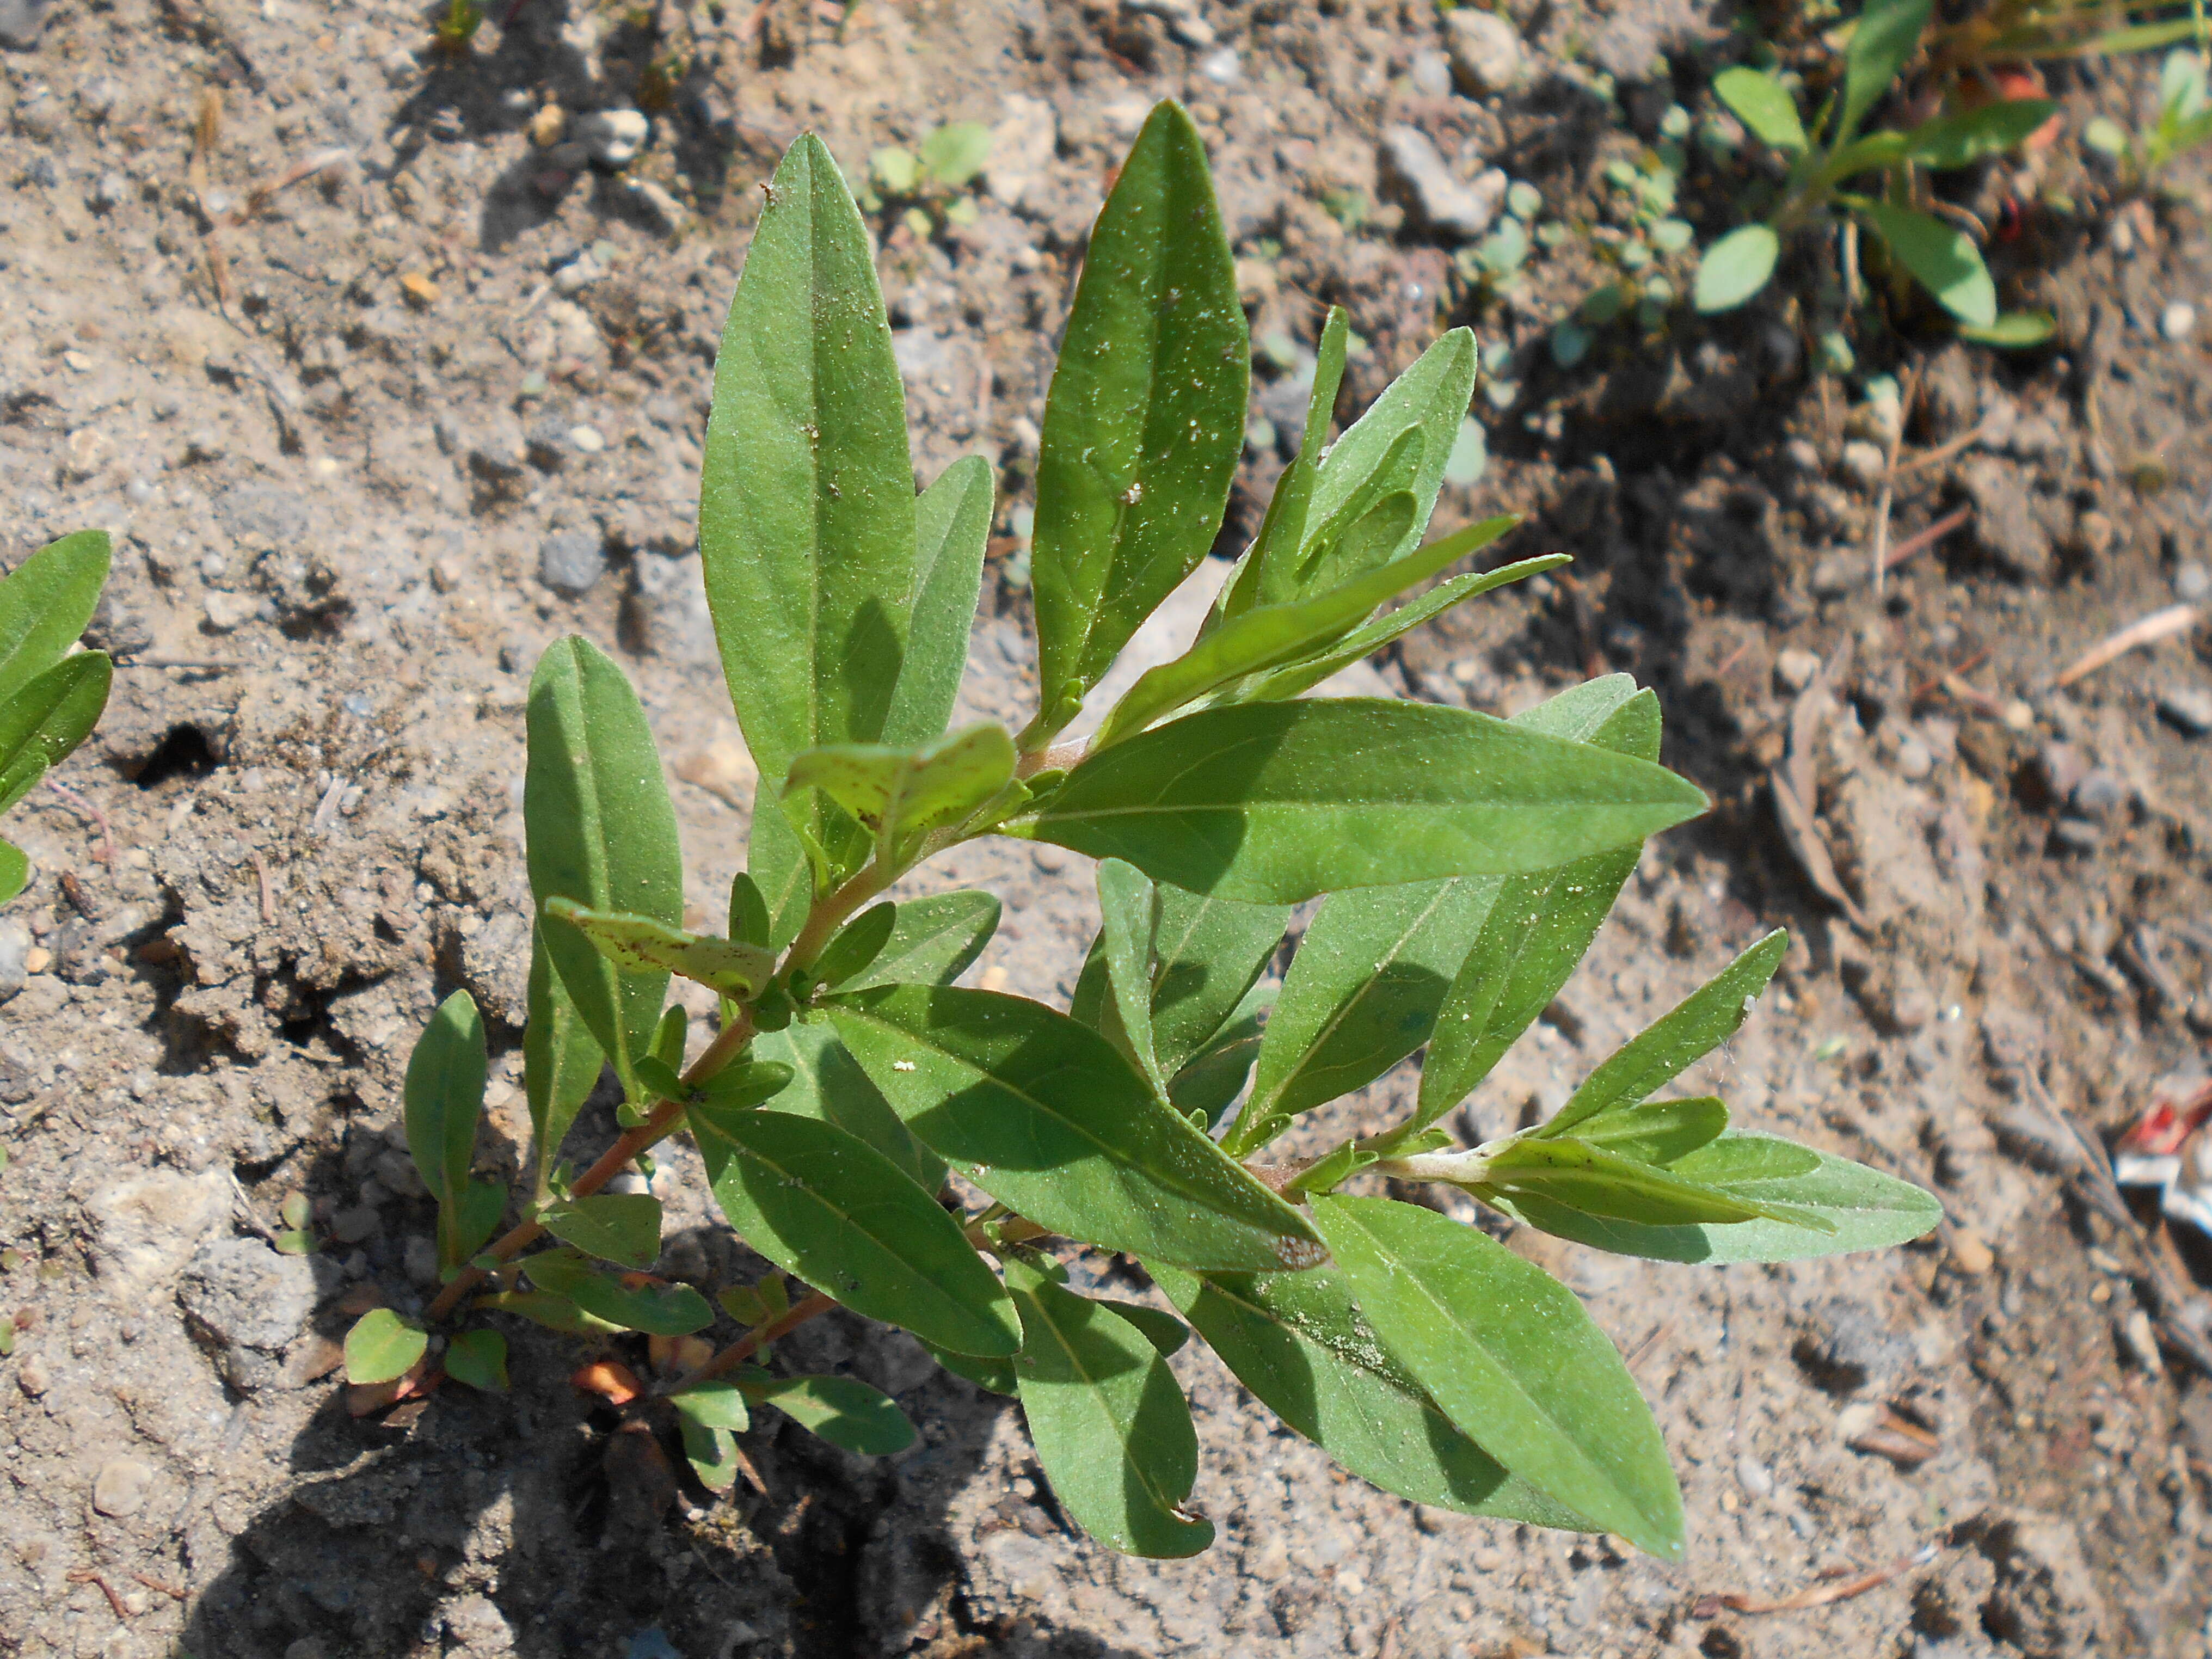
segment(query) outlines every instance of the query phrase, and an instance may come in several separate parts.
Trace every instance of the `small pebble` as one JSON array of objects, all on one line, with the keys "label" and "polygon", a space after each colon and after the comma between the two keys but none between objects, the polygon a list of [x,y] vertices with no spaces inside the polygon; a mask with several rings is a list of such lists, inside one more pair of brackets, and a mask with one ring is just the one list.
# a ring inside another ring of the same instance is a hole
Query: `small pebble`
[{"label": "small pebble", "polygon": [[604,539],[597,532],[564,531],[548,536],[541,545],[540,577],[544,585],[564,595],[579,596],[589,591],[606,571],[606,558]]},{"label": "small pebble", "polygon": [[1740,1455],[1736,1463],[1736,1475],[1741,1485],[1753,1497],[1764,1498],[1772,1494],[1775,1482],[1770,1472],[1749,1454]]},{"label": "small pebble", "polygon": [[1900,740],[1895,757],[1896,767],[1900,775],[1910,781],[1920,781],[1930,775],[1935,765],[1934,756],[1927,745],[1916,737],[1907,736]]},{"label": "small pebble", "polygon": [[1802,693],[1820,671],[1822,659],[1812,651],[1790,647],[1778,653],[1774,665],[1773,676],[1778,690],[1791,696]]},{"label": "small pebble", "polygon": [[2130,793],[2125,785],[2116,775],[2105,768],[2093,768],[2082,775],[2070,793],[2071,804],[2076,815],[2101,823],[2110,823],[2125,809]]},{"label": "small pebble", "polygon": [[129,1458],[113,1458],[102,1465],[95,1476],[93,1491],[93,1506],[102,1515],[119,1518],[134,1515],[144,1505],[155,1477],[155,1471],[145,1463]]},{"label": "small pebble", "polygon": [[1442,52],[1429,50],[1415,53],[1409,66],[1409,78],[1416,90],[1430,99],[1449,97],[1454,88],[1449,59]]},{"label": "small pebble", "polygon": [[1994,1252],[1978,1231],[1970,1227],[1958,1227],[1952,1231],[1949,1244],[1949,1264],[1961,1274],[1978,1277],[1988,1273],[1995,1264]]},{"label": "small pebble", "polygon": [[580,453],[591,454],[601,453],[606,447],[606,441],[603,434],[595,428],[587,424],[580,424],[570,428],[567,435],[569,444]]},{"label": "small pebble", "polygon": [[1468,6],[1456,8],[1443,14],[1443,22],[1452,65],[1462,87],[1469,95],[1479,96],[1504,91],[1520,77],[1526,57],[1521,37],[1511,22],[1495,14]]},{"label": "small pebble", "polygon": [[2173,578],[2173,588],[2177,597],[2185,602],[2196,603],[2212,597],[2212,571],[2202,563],[2191,562],[2179,567]]},{"label": "small pebble", "polygon": [[409,270],[399,277],[399,285],[408,302],[418,308],[424,308],[434,304],[441,296],[440,287],[423,272]]},{"label": "small pebble", "polygon": [[2075,852],[2087,853],[2095,851],[2103,842],[2103,831],[2098,824],[2082,818],[2066,817],[2057,820],[2053,827],[2053,837],[2063,847]]},{"label": "small pebble", "polygon": [[1887,456],[1880,446],[1869,440],[1859,439],[1847,441],[1842,450],[1839,470],[1844,478],[1862,489],[1871,489],[1878,483],[1887,465]]},{"label": "small pebble", "polygon": [[632,108],[599,112],[579,118],[574,124],[574,136],[592,161],[608,167],[621,167],[636,158],[650,138],[651,126],[646,115]]},{"label": "small pebble", "polygon": [[2171,688],[2160,694],[2157,704],[2160,714],[2189,737],[2202,738],[2212,734],[2212,691],[2192,688]]},{"label": "small pebble", "polygon": [[2168,342],[2180,343],[2188,340],[2193,333],[2197,319],[2196,307],[2185,302],[2175,301],[2166,306],[2160,315],[2160,332]]},{"label": "small pebble", "polygon": [[559,143],[565,133],[568,121],[567,112],[558,104],[547,104],[538,110],[529,121],[528,132],[532,143],[540,149],[548,149]]}]

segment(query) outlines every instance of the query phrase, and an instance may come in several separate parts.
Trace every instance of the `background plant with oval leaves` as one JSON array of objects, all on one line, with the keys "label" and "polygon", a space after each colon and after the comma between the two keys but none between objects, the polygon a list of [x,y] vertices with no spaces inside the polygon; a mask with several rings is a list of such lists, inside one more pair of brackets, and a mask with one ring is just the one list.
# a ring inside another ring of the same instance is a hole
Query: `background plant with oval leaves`
[{"label": "background plant with oval leaves", "polygon": [[[408,1068],[407,1138],[437,1208],[444,1288],[426,1310],[368,1313],[347,1340],[349,1378],[387,1400],[455,1380],[503,1385],[502,1312],[584,1336],[638,1332],[658,1363],[651,1382],[595,1366],[596,1385],[716,1488],[738,1477],[741,1433],[763,1404],[856,1451],[893,1451],[913,1436],[895,1405],[846,1378],[778,1376],[769,1350],[795,1326],[835,1306],[907,1328],[959,1375],[1018,1398],[1065,1510],[1115,1548],[1171,1557],[1205,1548],[1214,1528],[1191,1506],[1197,1440],[1170,1358],[1194,1330],[1281,1419],[1379,1486],[1468,1513],[1615,1533],[1668,1558],[1684,1548],[1680,1500],[1658,1431],[1613,1346],[1567,1291],[1479,1229],[1369,1188],[1376,1176],[1458,1188],[1505,1217],[1606,1249],[1678,1261],[1778,1261],[1896,1243],[1940,1216],[1926,1194],[1845,1160],[1730,1127],[1720,1101],[1662,1091],[1738,1026],[1783,955],[1777,933],[1597,1068],[1549,1123],[1468,1149],[1439,1127],[1545,1009],[1583,956],[1650,836],[1704,810],[1702,792],[1661,768],[1657,700],[1620,675],[1573,688],[1509,721],[1430,704],[1302,696],[1424,619],[1563,556],[1447,574],[1512,527],[1507,518],[1422,539],[1476,382],[1473,337],[1448,333],[1332,443],[1346,321],[1328,318],[1302,441],[1260,528],[1186,652],[1138,678],[1085,740],[1061,740],[1139,625],[1210,551],[1244,432],[1249,343],[1200,138],[1181,108],[1164,103],[1144,125],[1093,232],[1042,427],[1034,550],[1040,707],[1023,730],[950,729],[994,512],[988,464],[963,459],[916,495],[897,373],[864,224],[827,149],[803,137],[781,164],[731,307],[707,436],[699,521],[706,581],[733,704],[763,780],[724,933],[685,928],[677,827],[643,713],[617,665],[580,638],[550,648],[532,681],[525,808],[538,917],[524,1050],[537,1181],[518,1196],[475,1174],[485,1036],[465,994],[440,1008]],[[1103,924],[1067,1008],[957,984],[999,923],[993,895],[885,896],[933,855],[985,834],[1050,842],[1095,859]],[[716,1294],[659,1276],[660,1208],[651,1191],[609,1189],[674,1133],[690,1133],[724,1216],[775,1273]],[[1313,1158],[1284,1158],[1285,1132],[1426,1047],[1416,1109]],[[1085,1249],[1139,1261],[1177,1313],[1085,1294],[1068,1264]],[[623,1133],[579,1173],[561,1155],[580,1106],[608,1067],[621,1087]],[[719,1028],[696,1044],[666,995],[673,975],[718,994]],[[1269,981],[1298,904],[1320,898],[1277,991]]]},{"label": "background plant with oval leaves", "polygon": [[[104,652],[75,649],[96,607],[111,565],[110,540],[106,531],[74,532],[40,549],[0,581],[0,812],[16,805],[92,732],[106,705],[112,678],[112,661]],[[0,840],[0,904],[20,895],[30,877],[29,859],[12,843]]]}]

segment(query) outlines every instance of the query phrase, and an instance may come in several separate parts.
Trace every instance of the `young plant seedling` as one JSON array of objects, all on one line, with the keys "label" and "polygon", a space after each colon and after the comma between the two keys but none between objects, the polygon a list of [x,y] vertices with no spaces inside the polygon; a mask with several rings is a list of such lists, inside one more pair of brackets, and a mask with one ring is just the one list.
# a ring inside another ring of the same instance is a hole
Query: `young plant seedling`
[{"label": "young plant seedling", "polygon": [[[15,805],[90,734],[105,708],[112,680],[112,664],[105,653],[72,649],[94,613],[110,568],[110,540],[105,531],[82,531],[47,544],[0,581],[0,812]],[[0,840],[0,904],[17,897],[30,878],[29,860],[14,844]]]},{"label": "young plant seedling", "polygon": [[[1744,66],[1724,70],[1714,79],[1713,92],[1759,138],[1790,161],[1790,171],[1774,209],[1763,222],[1740,227],[1709,246],[1699,262],[1692,297],[1700,313],[1724,312],[1744,304],[1765,288],[1773,274],[1784,238],[1801,228],[1833,223],[1838,215],[1886,247],[1893,261],[1958,320],[1965,337],[2005,346],[2032,344],[2050,334],[2047,316],[1998,313],[1996,287],[1972,238],[1956,225],[1927,210],[1923,173],[1955,169],[2016,147],[2050,119],[2055,106],[2046,99],[2014,100],[1929,121],[1907,131],[1862,131],[1863,125],[1917,51],[1933,0],[1869,0],[1850,33],[1841,96],[1828,98],[1806,128],[1791,91],[1775,76]],[[1847,188],[1850,181],[1872,173],[1880,179],[1872,194]]]},{"label": "young plant seedling", "polygon": [[2161,65],[2157,119],[2133,134],[2107,117],[2094,118],[2084,129],[2083,143],[2115,163],[2124,188],[2136,192],[2152,188],[2170,162],[2212,139],[2212,100],[2208,100],[2206,61],[2200,51],[2179,48],[2168,53]]},{"label": "young plant seedling", "polygon": [[988,166],[993,142],[991,130],[974,122],[951,123],[933,129],[914,151],[895,146],[880,148],[871,153],[868,178],[859,198],[862,208],[873,212],[887,203],[907,203],[903,221],[917,238],[933,235],[939,220],[958,226],[974,222],[979,212],[972,198],[962,193]]},{"label": "young plant seedling", "polygon": [[[643,1332],[672,1360],[650,1383],[611,1362],[590,1367],[589,1387],[664,1430],[709,1488],[743,1467],[735,1438],[764,1405],[854,1450],[894,1450],[913,1437],[896,1405],[845,1378],[781,1376],[763,1363],[770,1343],[833,1306],[905,1328],[963,1377],[1018,1397],[1059,1502],[1097,1538],[1140,1555],[1189,1555],[1215,1535],[1192,1503],[1196,1436],[1169,1357],[1195,1332],[1282,1420],[1389,1491],[1468,1513],[1619,1534],[1664,1558],[1685,1548],[1680,1499],[1659,1432],[1618,1352],[1571,1291],[1481,1231],[1417,1204],[1345,1189],[1357,1177],[1455,1187],[1516,1221],[1610,1250],[1682,1262],[1781,1261],[1899,1243],[1939,1219],[1926,1193],[1833,1156],[1732,1127],[1719,1100],[1666,1097],[1669,1083],[1735,1030],[1784,952],[1777,932],[1595,1070],[1549,1123],[1470,1148],[1442,1128],[1574,971],[1650,836],[1704,811],[1704,794],[1661,766],[1657,699],[1620,674],[1571,689],[1510,720],[1415,702],[1301,696],[1447,606],[1563,562],[1560,555],[1446,576],[1512,527],[1504,517],[1422,540],[1476,382],[1473,337],[1449,332],[1331,444],[1347,319],[1327,319],[1303,437],[1260,529],[1184,653],[1139,676],[1085,740],[1061,740],[1142,622],[1208,555],[1245,434],[1250,343],[1199,135],[1179,106],[1161,104],[1141,131],[1094,229],[1045,410],[1033,550],[1040,708],[1018,734],[987,724],[949,731],[994,511],[989,465],[962,459],[916,497],[900,384],[864,223],[829,152],[805,136],[784,156],[729,313],[705,447],[700,543],[727,684],[763,781],[725,934],[686,930],[676,820],[644,714],[617,665],[580,637],[548,650],[530,690],[525,809],[537,921],[524,1056],[538,1183],[495,1241],[511,1196],[471,1172],[486,1063],[483,1029],[465,994],[440,1008],[408,1069],[407,1134],[438,1210],[446,1286],[419,1318],[380,1309],[348,1340],[356,1382],[422,1389],[444,1373],[496,1386],[501,1310],[574,1333]],[[982,890],[884,896],[935,854],[985,834],[1051,842],[1094,859],[1103,924],[1066,1008],[956,983],[994,932],[1000,902]],[[729,1224],[783,1275],[718,1294],[659,1279],[660,1202],[607,1183],[677,1132],[689,1132]],[[1291,1158],[1279,1143],[1306,1117],[1426,1047],[1417,1105],[1403,1119]],[[623,1090],[624,1132],[580,1175],[556,1160],[604,1066]],[[1085,1250],[1133,1257],[1177,1313],[1091,1294]],[[701,1048],[665,1000],[672,973],[718,994],[720,1027]],[[1278,992],[1267,979],[1300,903],[1319,899]],[[718,1304],[738,1334],[706,1358]]]}]

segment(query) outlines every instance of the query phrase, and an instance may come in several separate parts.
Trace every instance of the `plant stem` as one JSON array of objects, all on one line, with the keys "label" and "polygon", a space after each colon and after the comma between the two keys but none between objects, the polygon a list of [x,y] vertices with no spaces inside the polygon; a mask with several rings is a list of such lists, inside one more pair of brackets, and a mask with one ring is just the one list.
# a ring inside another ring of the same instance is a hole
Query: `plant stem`
[{"label": "plant stem", "polygon": [[826,1293],[817,1291],[773,1321],[752,1328],[738,1340],[659,1392],[664,1395],[675,1395],[740,1364],[760,1348],[839,1304]]},{"label": "plant stem", "polygon": [[810,968],[840,926],[859,908],[889,887],[902,872],[888,870],[872,862],[812,906],[805,924],[785,957],[783,972]]},{"label": "plant stem", "polygon": [[[684,1116],[684,1102],[665,1099],[644,1122],[626,1131],[570,1188],[570,1197],[581,1198],[595,1193],[639,1155],[675,1131]],[[755,1033],[750,1008],[741,1008],[735,1018],[716,1036],[682,1077],[687,1089],[702,1084],[725,1068],[744,1049]],[[488,1269],[466,1265],[425,1311],[425,1322],[434,1323],[451,1315],[462,1298],[488,1277]],[[533,1219],[518,1224],[488,1247],[488,1253],[504,1263],[546,1233],[543,1224]]]}]

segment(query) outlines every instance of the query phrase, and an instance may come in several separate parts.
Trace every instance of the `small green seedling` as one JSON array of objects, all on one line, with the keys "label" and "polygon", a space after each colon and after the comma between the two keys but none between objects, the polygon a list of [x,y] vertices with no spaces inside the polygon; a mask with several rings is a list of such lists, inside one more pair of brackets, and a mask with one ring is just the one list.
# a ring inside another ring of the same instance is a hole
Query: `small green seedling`
[{"label": "small green seedling", "polygon": [[[1713,82],[1714,93],[1759,139],[1789,160],[1790,169],[1778,201],[1763,222],[1738,228],[1707,248],[1699,264],[1692,296],[1699,312],[1719,313],[1743,305],[1765,288],[1773,274],[1784,236],[1804,227],[1828,224],[1838,216],[1887,248],[1893,260],[1959,321],[1966,336],[2002,344],[2029,344],[2050,333],[2048,318],[1998,315],[1996,287],[1972,238],[1959,226],[1926,209],[1923,173],[1954,169],[2015,148],[2051,118],[2055,106],[2043,99],[2012,100],[1929,121],[1911,130],[1861,132],[1863,122],[1912,58],[1929,16],[1931,0],[1869,0],[1850,32],[1841,96],[1825,102],[1807,130],[1790,89],[1774,75],[1744,66],[1724,70]],[[1881,177],[1875,194],[1844,188],[1850,181],[1871,173]]]},{"label": "small green seedling", "polygon": [[440,50],[450,55],[458,56],[466,53],[485,16],[483,9],[477,0],[447,0],[447,7],[435,26],[434,43]]},{"label": "small green seedling", "polygon": [[[404,1120],[416,1164],[437,1202],[445,1288],[420,1316],[377,1310],[347,1340],[349,1376],[380,1388],[499,1384],[486,1316],[516,1313],[586,1338],[636,1332],[672,1362],[617,1403],[714,1491],[730,1486],[761,1407],[860,1453],[898,1450],[915,1433],[895,1403],[845,1377],[780,1376],[763,1361],[785,1333],[834,1306],[905,1328],[958,1376],[1017,1398],[1064,1511],[1117,1550],[1175,1557],[1204,1549],[1216,1529],[1191,1504],[1198,1442],[1170,1356],[1195,1332],[1284,1422],[1389,1491],[1473,1515],[1618,1534],[1669,1559],[1685,1549],[1681,1500],[1659,1431],[1620,1355],[1572,1292],[1475,1225],[1378,1191],[1382,1177],[1607,1250],[1692,1263],[1792,1260],[1899,1243],[1941,1217],[1925,1192],[1839,1158],[1730,1127],[1721,1101],[1664,1091],[1740,1026],[1787,944],[1776,932],[1598,1067],[1548,1122],[1468,1147],[1444,1126],[1569,979],[1652,835],[1704,811],[1703,793],[1661,767],[1658,702],[1621,674],[1574,687],[1509,720],[1425,703],[1302,696],[1446,607],[1565,562],[1556,555],[1447,575],[1513,527],[1502,517],[1423,540],[1477,384],[1473,336],[1449,332],[1330,442],[1350,334],[1340,309],[1322,331],[1303,435],[1259,530],[1183,653],[1137,677],[1081,740],[1064,737],[1142,623],[1202,562],[1219,531],[1246,428],[1250,342],[1199,134],[1181,107],[1163,103],[1146,125],[1093,230],[1044,412],[1032,549],[1040,707],[1018,732],[985,724],[949,731],[994,515],[990,465],[959,460],[916,497],[900,381],[864,223],[828,150],[808,135],[785,155],[745,260],[723,338],[705,447],[699,537],[727,685],[763,781],[724,934],[687,929],[677,822],[644,710],[617,664],[574,636],[547,650],[529,692],[524,810],[537,919],[523,1059],[537,1168],[555,1170],[580,1104],[611,1066],[629,1127],[585,1169],[514,1199],[473,1172],[487,1062],[483,1029],[465,993],[438,1010],[407,1071]],[[986,835],[1051,843],[1093,859],[1103,923],[1066,1007],[957,983],[994,934],[1000,901],[980,890],[885,896],[938,854]],[[660,1198],[608,1183],[681,1131],[737,1236],[790,1279],[701,1289],[660,1276]],[[1426,1048],[1413,1109],[1286,1156],[1282,1137]],[[1140,1262],[1165,1305],[1090,1295],[1084,1252]],[[720,1018],[701,1043],[666,1000],[672,972],[712,988]],[[1285,975],[1272,979],[1298,906],[1318,898]]]},{"label": "small green seedling", "polygon": [[972,223],[978,215],[973,197],[962,193],[988,167],[993,143],[990,129],[974,122],[946,124],[932,131],[914,151],[900,147],[882,147],[871,153],[867,180],[860,195],[860,206],[872,212],[888,204],[907,203],[902,220],[917,238],[933,234],[939,221],[955,225]]},{"label": "small green seedling", "polygon": [[[112,680],[112,664],[105,653],[73,649],[98,604],[111,564],[110,541],[105,531],[82,531],[49,544],[0,581],[0,812],[17,804],[90,734],[105,708]],[[0,904],[16,897],[29,879],[29,860],[13,844],[0,840]]]},{"label": "small green seedling", "polygon": [[2171,161],[2212,139],[2212,100],[2208,100],[2206,58],[2194,48],[2169,52],[2161,66],[2158,116],[2154,122],[2135,134],[2105,116],[2091,119],[2083,131],[2084,144],[2113,161],[2124,187],[2136,191],[2152,187]]}]

